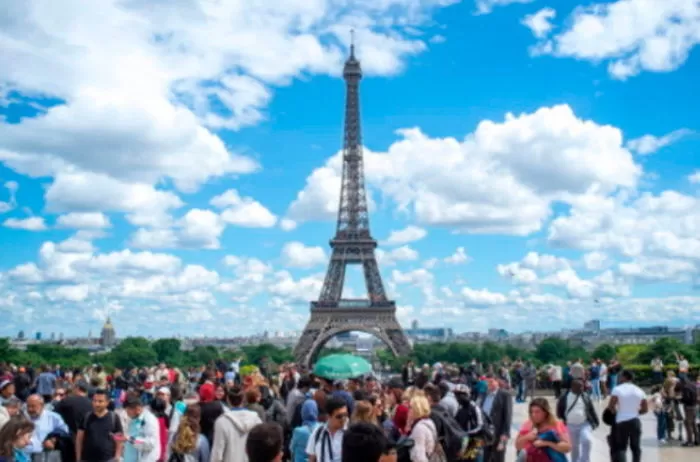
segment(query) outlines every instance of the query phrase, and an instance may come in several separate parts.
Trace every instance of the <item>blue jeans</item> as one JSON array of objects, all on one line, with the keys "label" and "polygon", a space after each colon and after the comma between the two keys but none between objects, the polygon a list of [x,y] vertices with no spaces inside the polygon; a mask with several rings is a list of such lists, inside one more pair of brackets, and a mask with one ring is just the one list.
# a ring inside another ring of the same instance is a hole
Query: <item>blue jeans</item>
[{"label": "blue jeans", "polygon": [[581,424],[567,424],[569,431],[572,449],[571,456],[571,462],[590,462],[590,456],[593,438],[593,431],[591,426],[588,422]]},{"label": "blue jeans", "polygon": [[517,389],[517,394],[516,401],[521,402],[525,401],[526,389],[526,385],[524,381],[523,381],[518,384]]},{"label": "blue jeans", "polygon": [[657,438],[660,442],[660,440],[665,440],[667,433],[668,417],[667,413],[663,412],[654,412],[657,420]]},{"label": "blue jeans", "polygon": [[601,390],[600,383],[600,379],[598,378],[596,379],[592,379],[591,382],[591,394],[593,398],[594,399],[599,401],[602,400]]},{"label": "blue jeans", "polygon": [[609,377],[609,381],[610,383],[609,390],[611,394],[612,392],[617,385],[617,374],[612,374]]}]

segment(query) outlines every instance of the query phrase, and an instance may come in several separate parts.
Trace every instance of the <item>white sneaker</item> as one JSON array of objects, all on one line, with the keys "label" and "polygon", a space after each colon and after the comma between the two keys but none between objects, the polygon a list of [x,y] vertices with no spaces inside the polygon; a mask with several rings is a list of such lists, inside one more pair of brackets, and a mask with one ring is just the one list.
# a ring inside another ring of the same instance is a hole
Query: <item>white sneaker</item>
[{"label": "white sneaker", "polygon": [[664,445],[668,442],[664,439],[660,439],[662,440],[659,440],[659,444],[662,445]]}]

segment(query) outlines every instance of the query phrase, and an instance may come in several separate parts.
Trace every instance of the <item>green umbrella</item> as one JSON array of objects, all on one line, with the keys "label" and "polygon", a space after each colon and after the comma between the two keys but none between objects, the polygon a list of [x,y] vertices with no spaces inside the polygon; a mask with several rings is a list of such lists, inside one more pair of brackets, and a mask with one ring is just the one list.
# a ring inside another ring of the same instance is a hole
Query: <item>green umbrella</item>
[{"label": "green umbrella", "polygon": [[354,378],[360,377],[371,372],[372,368],[368,361],[360,357],[348,354],[334,354],[322,358],[316,363],[313,372],[316,376],[332,380],[336,380]]}]

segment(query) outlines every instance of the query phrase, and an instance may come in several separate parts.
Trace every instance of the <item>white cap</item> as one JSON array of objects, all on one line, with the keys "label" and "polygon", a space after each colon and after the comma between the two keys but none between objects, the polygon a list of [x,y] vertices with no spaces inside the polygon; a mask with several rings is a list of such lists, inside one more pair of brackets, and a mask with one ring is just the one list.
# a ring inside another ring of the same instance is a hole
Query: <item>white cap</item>
[{"label": "white cap", "polygon": [[157,393],[168,394],[166,395],[171,395],[171,392],[169,388],[167,387],[162,387],[157,390]]}]

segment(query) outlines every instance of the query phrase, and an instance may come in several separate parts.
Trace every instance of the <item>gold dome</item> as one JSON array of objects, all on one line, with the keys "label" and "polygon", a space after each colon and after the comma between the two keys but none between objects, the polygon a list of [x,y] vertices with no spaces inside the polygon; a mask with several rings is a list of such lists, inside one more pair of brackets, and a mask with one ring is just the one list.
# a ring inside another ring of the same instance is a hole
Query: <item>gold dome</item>
[{"label": "gold dome", "polygon": [[110,317],[108,317],[103,326],[103,331],[106,330],[111,330],[113,331],[114,329],[113,325],[112,325]]}]

